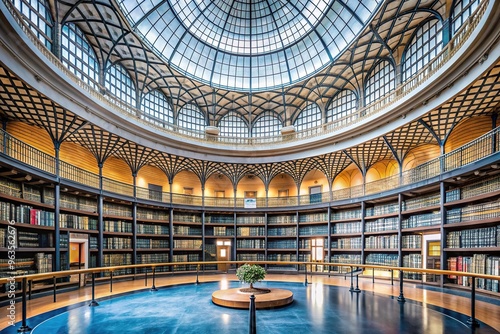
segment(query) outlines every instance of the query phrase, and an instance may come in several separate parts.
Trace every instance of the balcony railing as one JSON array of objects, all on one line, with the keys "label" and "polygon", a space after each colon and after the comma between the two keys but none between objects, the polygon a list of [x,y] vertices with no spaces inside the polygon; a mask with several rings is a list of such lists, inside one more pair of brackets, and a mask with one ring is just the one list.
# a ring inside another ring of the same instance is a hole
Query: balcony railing
[{"label": "balcony railing", "polygon": [[381,98],[347,116],[325,124],[289,135],[245,138],[209,135],[201,132],[178,127],[172,124],[158,125],[144,119],[140,116],[142,112],[138,109],[124,102],[110,94],[103,95],[102,92],[87,84],[70,71],[45,45],[32,31],[30,27],[24,20],[10,0],[3,0],[4,4],[10,11],[14,19],[30,40],[50,62],[54,64],[63,74],[93,98],[105,105],[108,109],[123,115],[128,119],[133,118],[133,122],[142,124],[157,130],[192,140],[206,143],[211,142],[221,146],[231,146],[238,145],[252,147],[257,147],[263,144],[270,145],[309,139],[331,133],[360,122],[374,115],[381,113],[393,104],[419,87],[421,87],[459,51],[476,28],[487,9],[490,1],[482,1],[474,12],[455,34],[442,51],[413,76]]},{"label": "balcony railing", "polygon": [[132,185],[106,178],[103,177],[103,190],[108,192],[115,193],[132,197],[134,196],[134,186]]},{"label": "balcony railing", "polygon": [[79,168],[68,163],[60,160],[60,176],[62,179],[66,179],[71,181],[95,188],[99,188],[99,175],[90,172],[81,168]]},{"label": "balcony railing", "polygon": [[10,157],[26,164],[30,166],[54,175],[56,172],[56,158],[41,151],[32,146],[25,143],[2,130],[2,140],[6,140],[3,145],[2,153]]},{"label": "balcony railing", "polygon": [[[307,205],[349,199],[355,199],[366,195],[375,194],[424,181],[438,176],[442,173],[452,171],[490,156],[500,150],[500,127],[499,127],[450,152],[422,164],[414,168],[392,176],[364,184],[342,189],[338,189],[318,194],[283,197],[255,198],[255,204],[256,208],[271,207],[281,207]],[[55,158],[17,139],[4,131],[0,130],[0,140],[1,155],[8,156],[26,164],[56,176],[55,166],[56,162]],[[173,193],[153,191],[146,188],[136,187],[136,198],[166,203],[170,203],[170,196],[172,204],[214,207],[239,208],[248,208],[244,198],[225,198],[177,194]],[[99,190],[99,176],[83,169],[73,166],[66,162],[60,160],[60,177]],[[103,190],[112,193],[134,197],[134,186],[129,184],[103,177]]]}]

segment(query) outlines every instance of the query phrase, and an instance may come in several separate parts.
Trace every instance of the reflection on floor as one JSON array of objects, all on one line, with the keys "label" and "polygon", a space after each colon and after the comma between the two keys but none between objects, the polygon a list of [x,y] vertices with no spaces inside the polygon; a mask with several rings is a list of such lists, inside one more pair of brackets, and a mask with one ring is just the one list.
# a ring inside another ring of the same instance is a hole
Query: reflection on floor
[{"label": "reflection on floor", "polygon": [[[395,333],[498,333],[493,329],[483,323],[474,331],[467,326],[468,316],[427,304],[407,299],[405,303],[398,302],[396,297],[369,291],[353,293],[345,286],[331,286],[318,282],[306,285],[300,283],[264,281],[259,286],[271,288],[283,288],[293,291],[294,301],[291,305],[275,309],[257,310],[257,333],[275,334],[338,333],[382,334]],[[249,312],[245,310],[230,309],[214,305],[211,301],[212,292],[219,289],[233,288],[240,286],[239,282],[223,280],[219,282],[207,282],[196,285],[191,283],[164,287],[155,292],[146,290],[100,299],[98,307],[89,307],[87,302],[82,302],[72,306],[40,315],[30,319],[28,324],[34,327],[32,334],[59,333],[155,333],[201,334],[248,333],[249,325]],[[16,328],[10,327],[0,333],[16,333]]]}]

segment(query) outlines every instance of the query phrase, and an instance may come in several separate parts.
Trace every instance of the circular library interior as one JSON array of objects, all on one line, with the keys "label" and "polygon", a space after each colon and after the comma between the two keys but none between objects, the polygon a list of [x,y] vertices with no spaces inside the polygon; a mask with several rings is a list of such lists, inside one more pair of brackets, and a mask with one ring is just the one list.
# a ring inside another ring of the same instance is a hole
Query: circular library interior
[{"label": "circular library interior", "polygon": [[[251,1],[27,0],[1,0],[0,9],[0,281],[6,284],[0,302],[8,305],[13,291],[26,302],[26,276],[29,284],[29,297],[54,293],[87,286],[90,279],[99,283],[143,277],[161,278],[205,273],[231,275],[240,263],[259,263],[279,279],[323,279],[351,277],[351,293],[354,280],[394,281],[409,282],[416,289],[471,295],[474,303],[477,291],[493,309],[495,321],[481,327],[485,333],[500,331],[500,126],[500,2],[492,0],[349,0]],[[70,270],[91,270],[68,277],[42,275]],[[477,326],[473,306],[470,327]],[[7,327],[7,319],[2,319],[0,329]],[[216,333],[227,331],[219,324]],[[398,332],[411,329],[407,323]]]}]

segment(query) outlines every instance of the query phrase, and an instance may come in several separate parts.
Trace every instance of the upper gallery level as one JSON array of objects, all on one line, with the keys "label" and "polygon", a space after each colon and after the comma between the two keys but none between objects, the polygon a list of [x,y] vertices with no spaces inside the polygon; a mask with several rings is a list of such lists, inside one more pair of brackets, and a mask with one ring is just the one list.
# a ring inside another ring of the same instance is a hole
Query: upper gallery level
[{"label": "upper gallery level", "polygon": [[[281,80],[246,90],[233,83],[226,87],[199,79],[204,74],[187,74],[174,66],[172,57],[165,61],[152,41],[146,42],[143,22],[160,29],[151,20],[153,13],[140,9],[142,17],[136,15],[131,2],[109,3],[80,2],[73,5],[61,2],[56,6],[42,0],[33,2],[4,0],[1,5],[2,102],[5,116],[47,128],[39,114],[44,113],[55,119],[74,119],[75,129],[83,124],[96,128],[106,137],[117,136],[153,150],[190,158],[239,163],[270,163],[347,151],[418,126],[419,134],[405,139],[405,148],[415,148],[422,144],[421,138],[431,136],[444,148],[448,132],[469,115],[495,114],[498,96],[492,83],[497,81],[495,67],[499,58],[499,4],[494,1],[455,1],[451,4],[444,1],[390,1],[369,5],[360,2],[353,8],[338,9],[338,2],[308,2],[307,27],[296,29],[301,21],[288,14],[289,23],[282,22],[274,32],[289,37],[289,43],[282,40],[270,52],[282,52],[287,47],[296,48],[314,35],[324,48],[337,43],[338,55],[329,58],[301,80]],[[257,22],[271,31],[263,18],[275,17],[279,11],[294,12],[284,5],[268,15],[254,16],[249,20],[244,19],[256,8],[249,6],[238,15],[199,4],[190,9],[203,13],[227,18],[227,22]],[[237,48],[248,37],[250,54],[265,34],[246,34],[244,25],[240,26],[239,35],[234,35],[236,26],[227,25],[218,31],[214,22],[213,30],[220,44],[231,31],[234,40],[226,47]],[[348,33],[337,34],[344,42],[325,42],[327,36],[319,31],[328,19],[334,27],[339,22],[357,22]],[[311,62],[318,48],[300,48],[302,61]],[[204,36],[192,26],[185,25],[201,46]],[[472,102],[463,102],[472,87],[482,92],[475,95]],[[42,109],[36,106],[36,99],[51,100]],[[194,52],[188,63],[194,64],[201,55]],[[292,78],[291,65],[284,65],[287,78]],[[227,56],[224,65],[239,71]],[[188,12],[176,12],[177,18],[188,19]],[[61,132],[71,131],[64,124],[56,125]],[[198,50],[195,45],[185,42],[184,47]],[[284,63],[291,64],[292,58],[285,58]]]}]

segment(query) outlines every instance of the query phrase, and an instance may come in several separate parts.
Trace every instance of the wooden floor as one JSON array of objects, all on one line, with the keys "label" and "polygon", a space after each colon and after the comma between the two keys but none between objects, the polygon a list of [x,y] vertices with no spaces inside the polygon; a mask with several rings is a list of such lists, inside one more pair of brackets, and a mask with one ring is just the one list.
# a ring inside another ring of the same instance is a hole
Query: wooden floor
[{"label": "wooden floor", "polygon": [[[419,288],[416,284],[404,283],[404,298],[417,301],[426,304],[438,306],[464,314],[471,315],[470,298]],[[55,304],[52,295],[45,297],[35,298],[28,302],[27,307],[28,318],[43,313],[79,302],[90,301],[92,296],[90,286],[72,291],[58,294]],[[112,293],[109,284],[101,284],[96,286],[96,299],[151,287],[151,276],[149,278],[147,287],[143,278],[132,281],[114,282]],[[476,318],[500,332],[500,306],[476,300]],[[376,280],[373,284],[371,278],[359,278],[359,288],[364,291],[370,291],[377,294],[399,296],[399,282],[394,282],[393,286],[388,280]],[[156,278],[156,287],[186,283],[195,283],[197,276],[185,275],[171,275]],[[308,283],[317,283],[341,286],[350,286],[350,281],[338,276],[329,277],[321,275],[308,276]],[[304,282],[304,275],[285,275],[267,274],[266,281]],[[206,274],[199,276],[199,282],[230,280],[237,280],[236,276],[231,274]],[[7,306],[0,306],[0,330],[8,326],[8,311]],[[16,305],[16,322],[21,320],[21,304],[19,301]],[[28,325],[34,326],[28,320]]]}]

